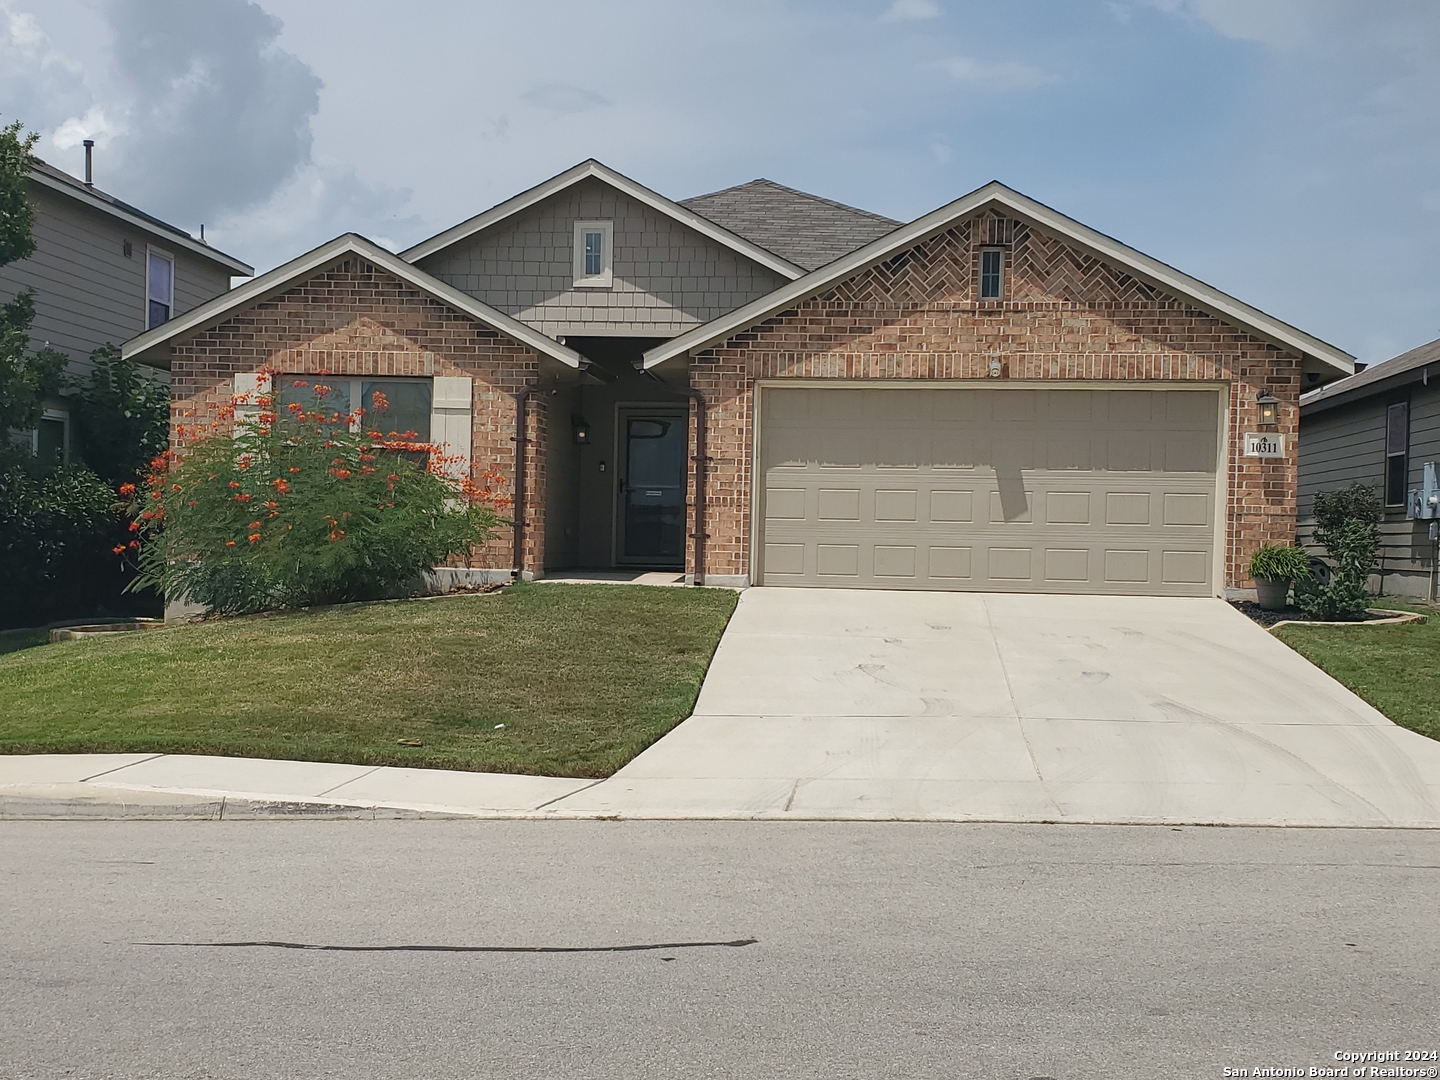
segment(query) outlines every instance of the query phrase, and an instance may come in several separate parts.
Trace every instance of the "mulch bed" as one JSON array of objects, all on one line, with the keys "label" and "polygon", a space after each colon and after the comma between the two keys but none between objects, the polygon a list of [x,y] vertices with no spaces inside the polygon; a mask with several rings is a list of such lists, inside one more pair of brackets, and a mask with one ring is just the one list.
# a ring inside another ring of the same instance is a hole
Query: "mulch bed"
[{"label": "mulch bed", "polygon": [[[1320,621],[1298,609],[1293,607],[1280,611],[1268,611],[1261,608],[1256,602],[1243,600],[1231,600],[1230,605],[1257,623],[1267,628],[1284,621]],[[1367,622],[1396,617],[1393,613],[1366,612],[1361,618],[1350,621],[1357,622]]]}]

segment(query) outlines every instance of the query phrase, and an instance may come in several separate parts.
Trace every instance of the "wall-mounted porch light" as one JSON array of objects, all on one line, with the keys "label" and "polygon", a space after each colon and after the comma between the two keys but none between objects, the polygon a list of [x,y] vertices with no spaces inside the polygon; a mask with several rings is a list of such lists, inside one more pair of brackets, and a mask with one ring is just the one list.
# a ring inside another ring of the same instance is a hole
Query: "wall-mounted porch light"
[{"label": "wall-mounted porch light", "polygon": [[573,442],[577,445],[591,445],[591,429],[589,423],[581,416],[572,414],[572,422]]},{"label": "wall-mounted porch light", "polygon": [[1262,389],[1257,396],[1256,401],[1259,414],[1259,424],[1263,426],[1276,425],[1278,421],[1278,409],[1279,401],[1266,389]]}]

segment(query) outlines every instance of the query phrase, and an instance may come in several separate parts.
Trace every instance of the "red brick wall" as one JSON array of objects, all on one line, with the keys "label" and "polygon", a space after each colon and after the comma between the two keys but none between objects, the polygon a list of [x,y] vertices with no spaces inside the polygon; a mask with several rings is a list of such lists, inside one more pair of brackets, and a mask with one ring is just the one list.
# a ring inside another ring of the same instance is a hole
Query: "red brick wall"
[{"label": "red brick wall", "polygon": [[[1298,409],[1302,361],[1034,227],[1015,220],[997,227],[989,214],[971,219],[691,358],[691,383],[706,395],[709,411],[709,475],[706,574],[741,575],[749,573],[754,380],[779,378],[884,379],[986,379],[991,358],[1000,360],[1005,378],[1048,380],[1200,380],[1230,383],[1225,585],[1247,587],[1245,564],[1256,546],[1265,541],[1292,542],[1295,535]],[[1266,387],[1280,400],[1278,432],[1287,436],[1287,457],[1281,460],[1243,458],[1240,434],[1257,428],[1255,396]],[[1003,300],[978,300],[979,248],[996,240],[1007,243]]]},{"label": "red brick wall", "polygon": [[[231,401],[234,374],[264,369],[297,374],[428,376],[468,376],[473,379],[471,464],[475,473],[489,469],[506,477],[509,492],[514,490],[516,392],[537,379],[538,357],[534,350],[452,309],[358,256],[348,255],[280,295],[239,312],[221,324],[173,344],[172,350],[172,434],[178,424],[207,423]],[[528,412],[531,442],[526,521],[526,568],[538,568],[544,526],[545,478],[543,473],[544,403],[532,398]],[[513,567],[513,540],[507,528],[473,556],[474,567]]]}]

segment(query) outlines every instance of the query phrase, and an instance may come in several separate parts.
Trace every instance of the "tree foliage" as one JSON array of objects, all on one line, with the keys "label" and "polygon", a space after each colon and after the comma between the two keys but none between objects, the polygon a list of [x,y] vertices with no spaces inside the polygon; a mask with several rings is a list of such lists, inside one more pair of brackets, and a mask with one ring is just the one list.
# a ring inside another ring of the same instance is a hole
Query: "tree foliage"
[{"label": "tree foliage", "polygon": [[1382,515],[1380,499],[1374,487],[1357,482],[1344,489],[1317,494],[1314,501],[1315,539],[1326,551],[1333,565],[1331,580],[1326,586],[1313,581],[1297,589],[1296,601],[1308,613],[1324,619],[1354,619],[1362,616],[1369,602],[1368,580],[1378,567],[1379,532],[1378,525]]}]

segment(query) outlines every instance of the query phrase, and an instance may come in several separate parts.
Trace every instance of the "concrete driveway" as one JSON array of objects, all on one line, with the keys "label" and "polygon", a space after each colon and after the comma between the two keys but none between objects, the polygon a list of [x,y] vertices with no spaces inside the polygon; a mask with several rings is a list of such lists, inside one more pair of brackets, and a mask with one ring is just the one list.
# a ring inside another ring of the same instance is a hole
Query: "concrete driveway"
[{"label": "concrete driveway", "polygon": [[720,645],[693,716],[607,781],[551,804],[550,811],[657,817],[773,817],[1440,827],[1440,744],[1399,727],[1220,600],[784,589],[748,589]]}]

